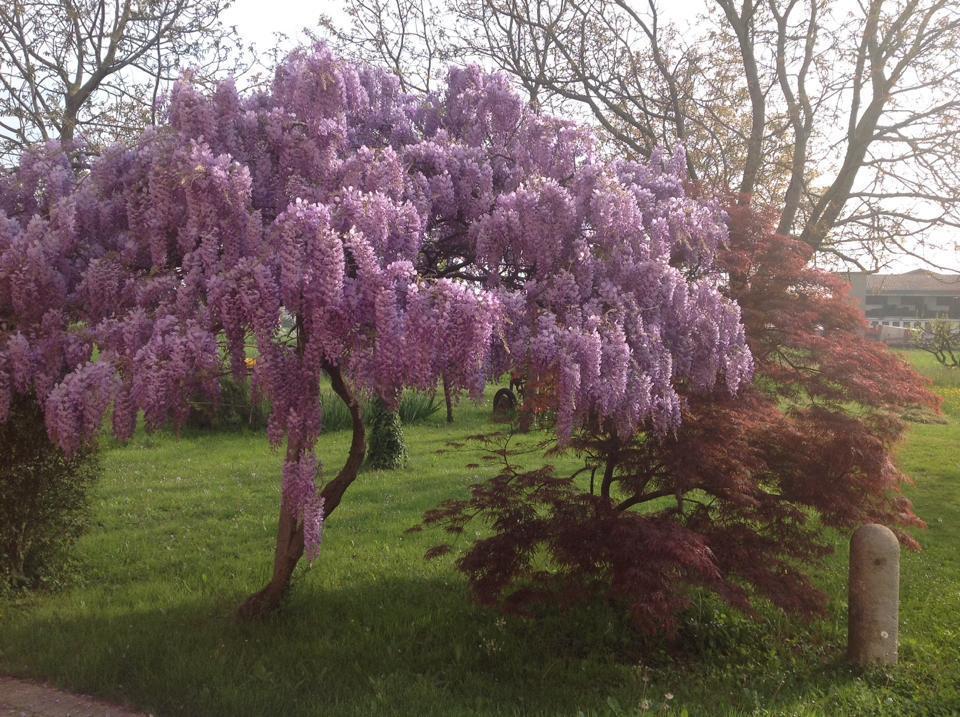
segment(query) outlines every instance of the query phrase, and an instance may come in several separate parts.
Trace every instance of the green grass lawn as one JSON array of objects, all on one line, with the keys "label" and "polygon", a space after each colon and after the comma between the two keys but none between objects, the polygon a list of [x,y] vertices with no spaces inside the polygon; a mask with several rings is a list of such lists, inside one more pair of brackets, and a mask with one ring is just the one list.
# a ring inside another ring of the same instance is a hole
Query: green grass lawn
[{"label": "green grass lawn", "polygon": [[[406,471],[362,473],[330,522],[321,558],[311,567],[301,568],[285,610],[266,624],[233,623],[233,608],[268,578],[278,499],[280,459],[259,435],[138,436],[131,445],[105,450],[105,475],[93,494],[95,525],[77,546],[79,579],[60,592],[0,602],[0,672],[42,679],[165,715],[637,715],[641,714],[960,715],[960,373],[939,370],[922,356],[913,357],[946,397],[947,424],[915,424],[897,458],[917,482],[908,492],[930,527],[920,535],[925,551],[902,558],[901,666],[860,675],[844,665],[847,536],[836,536],[837,553],[818,574],[833,598],[830,618],[814,625],[798,624],[772,611],[757,623],[705,600],[691,615],[681,644],[673,648],[641,643],[619,616],[601,607],[545,616],[538,622],[506,618],[472,605],[450,558],[425,563],[422,552],[441,538],[437,533],[403,533],[428,508],[494,471],[474,445],[456,448],[448,443],[489,428],[488,409],[461,403],[453,429],[436,416],[433,423],[406,428],[412,463]],[[324,435],[318,450],[332,470],[347,448],[347,433]]]}]

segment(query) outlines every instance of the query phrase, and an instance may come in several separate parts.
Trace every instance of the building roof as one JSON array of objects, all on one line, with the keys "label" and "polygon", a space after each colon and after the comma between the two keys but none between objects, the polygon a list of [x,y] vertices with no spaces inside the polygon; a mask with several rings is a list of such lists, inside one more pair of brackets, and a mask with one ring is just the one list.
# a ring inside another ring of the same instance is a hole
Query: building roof
[{"label": "building roof", "polygon": [[905,294],[918,293],[944,295],[960,295],[960,274],[941,274],[922,269],[919,269],[899,274],[866,274],[866,294]]}]

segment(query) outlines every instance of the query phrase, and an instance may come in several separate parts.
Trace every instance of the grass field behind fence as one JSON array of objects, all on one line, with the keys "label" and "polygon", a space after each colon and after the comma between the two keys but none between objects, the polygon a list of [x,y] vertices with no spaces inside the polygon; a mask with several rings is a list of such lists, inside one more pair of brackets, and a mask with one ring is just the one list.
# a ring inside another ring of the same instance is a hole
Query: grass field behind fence
[{"label": "grass field behind fence", "polygon": [[[908,492],[930,527],[919,535],[925,551],[904,554],[902,563],[901,666],[860,676],[843,665],[847,536],[836,535],[837,553],[817,574],[832,596],[830,619],[814,625],[797,624],[772,611],[755,623],[706,599],[692,612],[683,643],[672,650],[640,642],[619,616],[599,606],[531,621],[508,619],[471,604],[450,558],[425,563],[421,554],[441,536],[431,532],[404,534],[425,510],[494,471],[475,445],[450,446],[489,428],[489,407],[461,403],[452,428],[437,413],[429,423],[406,428],[412,463],[405,471],[363,472],[330,522],[320,560],[299,572],[283,613],[263,624],[240,625],[230,619],[238,602],[264,582],[269,572],[278,499],[280,459],[256,433],[176,437],[139,434],[129,446],[106,448],[104,477],[93,493],[95,524],[77,547],[77,581],[57,593],[0,601],[0,673],[32,677],[125,703],[159,715],[633,715],[645,714],[946,715],[960,712],[960,372],[940,369],[927,356],[910,356],[944,394],[948,424],[914,424],[897,458],[917,482]],[[332,470],[347,450],[347,432],[322,436],[318,452]]]}]

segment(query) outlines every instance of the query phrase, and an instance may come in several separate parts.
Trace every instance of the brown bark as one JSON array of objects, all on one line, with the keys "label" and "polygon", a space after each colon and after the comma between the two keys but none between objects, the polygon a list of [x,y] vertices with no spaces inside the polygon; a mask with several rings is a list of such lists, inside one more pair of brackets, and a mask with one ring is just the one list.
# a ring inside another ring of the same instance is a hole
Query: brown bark
[{"label": "brown bark", "polygon": [[304,542],[302,524],[283,504],[281,499],[273,574],[268,584],[258,592],[248,598],[240,607],[237,614],[240,619],[255,619],[263,617],[278,609],[289,587],[294,570],[303,554]]},{"label": "brown bark", "polygon": [[[237,617],[242,620],[258,619],[266,616],[278,609],[289,588],[293,573],[304,551],[304,537],[302,523],[286,509],[281,500],[273,575],[265,587],[247,599],[238,610]],[[343,401],[350,411],[352,426],[352,440],[347,460],[335,478],[324,486],[320,494],[324,501],[325,521],[329,518],[340,503],[347,488],[356,479],[365,454],[365,430],[360,402],[343,379],[339,366],[326,366],[332,388]],[[302,446],[292,442],[288,446],[286,461],[298,460],[302,451]]]},{"label": "brown bark", "polygon": [[442,382],[444,398],[446,409],[446,419],[447,423],[453,423],[454,421],[452,402],[452,394],[446,374],[444,373],[442,377]]},{"label": "brown bark", "polygon": [[342,497],[349,486],[356,478],[365,456],[366,449],[364,424],[361,405],[356,396],[345,382],[338,367],[328,367],[332,388],[348,407],[351,416],[352,428],[352,440],[347,460],[335,479],[326,484],[321,493],[324,503],[325,515],[329,516],[341,502]]},{"label": "brown bark", "polygon": [[753,32],[754,16],[757,10],[753,0],[743,0],[739,13],[732,0],[717,0],[737,38],[751,105],[751,129],[747,141],[747,149],[742,178],[739,188],[742,202],[748,202],[750,197],[754,194],[758,177],[763,160],[763,140],[766,123],[764,90],[760,80],[754,45]]},{"label": "brown bark", "polygon": [[791,85],[791,74],[787,68],[789,17],[795,5],[791,3],[780,14],[776,0],[770,0],[769,6],[777,27],[776,44],[776,73],[787,107],[788,118],[794,134],[794,144],[789,183],[783,199],[783,206],[777,232],[786,235],[792,235],[806,183],[805,175],[808,165],[808,143],[813,130],[814,113],[806,87],[806,78],[812,66],[819,30],[818,5],[817,0],[810,0],[803,59],[796,73],[796,93]]}]

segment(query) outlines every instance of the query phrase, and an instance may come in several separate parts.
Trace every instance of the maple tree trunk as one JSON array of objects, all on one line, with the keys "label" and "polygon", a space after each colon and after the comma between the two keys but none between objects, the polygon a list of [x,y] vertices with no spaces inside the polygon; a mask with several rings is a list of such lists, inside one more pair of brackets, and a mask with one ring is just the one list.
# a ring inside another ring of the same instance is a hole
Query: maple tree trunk
[{"label": "maple tree trunk", "polygon": [[[248,598],[239,608],[237,614],[239,619],[246,620],[262,618],[278,609],[289,587],[293,573],[304,551],[304,537],[302,523],[286,509],[281,501],[273,574],[269,583],[261,590]],[[365,430],[360,403],[343,379],[339,367],[330,366],[325,368],[330,376],[332,388],[344,402],[350,411],[352,427],[352,439],[348,457],[343,467],[334,479],[325,485],[320,495],[324,500],[324,520],[328,519],[339,504],[345,491],[357,476],[365,455]],[[287,450],[287,460],[297,460],[302,449],[298,444],[291,444]]]}]

